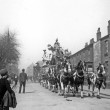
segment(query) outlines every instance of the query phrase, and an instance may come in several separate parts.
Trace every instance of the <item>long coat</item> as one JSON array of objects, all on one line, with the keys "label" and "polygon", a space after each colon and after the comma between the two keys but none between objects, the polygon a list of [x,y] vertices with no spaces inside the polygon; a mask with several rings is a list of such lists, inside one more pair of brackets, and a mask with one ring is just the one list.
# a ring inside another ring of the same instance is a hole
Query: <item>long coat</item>
[{"label": "long coat", "polygon": [[13,92],[10,86],[10,85],[9,81],[5,78],[1,78],[0,81],[0,105],[2,102],[3,97],[7,90],[8,91],[10,92],[8,93],[12,93]]},{"label": "long coat", "polygon": [[15,95],[14,91],[10,94],[7,90],[6,93],[5,92],[2,102],[3,100],[3,105],[2,106],[15,108],[17,104],[16,96]]},{"label": "long coat", "polygon": [[19,79],[20,84],[22,82],[26,82],[27,78],[27,74],[22,72],[21,74],[20,72]]}]

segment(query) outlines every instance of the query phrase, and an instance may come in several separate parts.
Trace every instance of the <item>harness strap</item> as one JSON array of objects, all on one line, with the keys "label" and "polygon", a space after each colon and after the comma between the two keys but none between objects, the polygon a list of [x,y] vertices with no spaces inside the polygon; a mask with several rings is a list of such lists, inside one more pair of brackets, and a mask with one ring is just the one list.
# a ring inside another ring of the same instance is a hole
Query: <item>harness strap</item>
[{"label": "harness strap", "polygon": [[76,74],[76,75],[81,78],[85,76],[84,75],[80,76],[77,71]]}]

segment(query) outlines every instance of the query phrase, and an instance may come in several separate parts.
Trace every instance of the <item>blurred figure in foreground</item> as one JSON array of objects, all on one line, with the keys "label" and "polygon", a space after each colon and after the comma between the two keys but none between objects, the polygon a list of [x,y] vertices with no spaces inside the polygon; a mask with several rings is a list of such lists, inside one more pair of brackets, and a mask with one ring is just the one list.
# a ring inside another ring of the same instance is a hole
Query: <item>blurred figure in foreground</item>
[{"label": "blurred figure in foreground", "polygon": [[8,79],[8,71],[5,69],[1,69],[3,70],[0,70],[1,79],[0,80],[0,110],[9,110],[9,106],[7,105],[8,106],[4,106],[3,98],[7,90],[11,95],[13,91],[12,90],[10,86],[10,82],[6,79]]}]

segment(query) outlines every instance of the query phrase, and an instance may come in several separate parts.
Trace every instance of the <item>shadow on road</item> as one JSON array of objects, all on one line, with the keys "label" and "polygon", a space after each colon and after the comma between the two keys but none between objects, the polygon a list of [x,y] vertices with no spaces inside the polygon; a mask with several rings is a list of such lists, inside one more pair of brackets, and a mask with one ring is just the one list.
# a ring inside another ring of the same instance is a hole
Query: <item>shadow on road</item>
[{"label": "shadow on road", "polygon": [[35,93],[36,91],[35,89],[34,91],[24,92],[27,93]]},{"label": "shadow on road", "polygon": [[106,99],[110,99],[110,97],[107,97],[101,96],[101,98]]},{"label": "shadow on road", "polygon": [[[105,96],[109,97],[110,100],[110,95],[109,94],[101,93],[99,94]],[[89,91],[87,90],[83,90],[87,92]],[[96,94],[98,92],[93,92]],[[92,92],[91,90],[90,92]]]},{"label": "shadow on road", "polygon": [[[68,99],[69,97],[73,97],[81,98],[81,95],[79,91],[75,96],[74,96],[71,94],[67,94]],[[106,99],[110,99],[110,95],[102,93],[100,93],[101,96],[99,97]],[[88,97],[92,98],[97,97],[96,93],[97,95],[96,91],[94,96],[88,96],[87,93],[84,93],[83,96],[85,98],[90,98]],[[85,89],[84,91],[86,91]]]}]

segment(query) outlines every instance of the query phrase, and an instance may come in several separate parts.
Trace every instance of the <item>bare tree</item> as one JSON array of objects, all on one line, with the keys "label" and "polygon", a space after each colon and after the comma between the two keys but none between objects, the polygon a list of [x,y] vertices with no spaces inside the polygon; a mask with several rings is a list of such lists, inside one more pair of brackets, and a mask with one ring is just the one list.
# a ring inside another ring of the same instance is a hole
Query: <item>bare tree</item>
[{"label": "bare tree", "polygon": [[19,58],[20,54],[18,50],[19,45],[15,36],[16,36],[16,34],[10,31],[9,30],[8,28],[7,32],[6,30],[4,34],[1,34],[0,39],[0,69],[5,67],[9,64],[12,63],[16,63],[17,65]]}]

